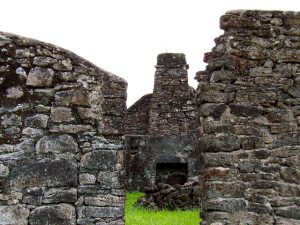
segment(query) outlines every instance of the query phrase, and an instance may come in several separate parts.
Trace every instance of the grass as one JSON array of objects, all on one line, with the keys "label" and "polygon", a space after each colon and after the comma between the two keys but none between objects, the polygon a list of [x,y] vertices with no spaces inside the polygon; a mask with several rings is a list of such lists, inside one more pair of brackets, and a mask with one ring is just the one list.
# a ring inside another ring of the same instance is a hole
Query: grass
[{"label": "grass", "polygon": [[179,210],[171,211],[165,210],[155,211],[151,211],[135,205],[134,204],[138,198],[144,195],[143,193],[139,192],[135,192],[126,194],[125,215],[125,225],[199,225],[200,221],[199,215],[200,209],[188,210]]}]

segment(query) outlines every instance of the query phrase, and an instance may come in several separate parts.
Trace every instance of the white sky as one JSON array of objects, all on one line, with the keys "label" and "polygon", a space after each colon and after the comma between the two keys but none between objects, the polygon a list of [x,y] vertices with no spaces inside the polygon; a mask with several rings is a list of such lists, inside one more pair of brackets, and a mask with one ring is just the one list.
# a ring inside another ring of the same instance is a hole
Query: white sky
[{"label": "white sky", "polygon": [[197,0],[0,0],[0,30],[13,33],[51,43],[72,51],[102,68],[126,79],[128,83],[128,107],[145,94],[152,92],[153,87],[156,58],[159,53],[170,52],[180,52],[186,54],[187,61],[190,66],[189,73],[189,82],[191,86],[196,87],[196,82],[194,78],[196,72],[205,68],[205,64],[202,62],[204,53],[210,51],[214,44],[214,39],[222,33],[219,27],[219,17],[229,10],[238,9],[252,9],[287,10],[300,11],[300,0],[209,0],[205,1]]}]

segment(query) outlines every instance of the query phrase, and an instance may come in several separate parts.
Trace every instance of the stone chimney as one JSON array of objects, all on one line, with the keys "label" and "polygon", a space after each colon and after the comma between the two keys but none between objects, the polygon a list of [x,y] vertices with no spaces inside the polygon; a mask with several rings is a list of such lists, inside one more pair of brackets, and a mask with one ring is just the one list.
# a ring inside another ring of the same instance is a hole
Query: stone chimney
[{"label": "stone chimney", "polygon": [[188,73],[187,75],[188,65],[186,62],[185,55],[181,53],[164,53],[158,55],[155,76],[154,88],[150,106],[150,128],[149,133],[153,135],[164,135],[183,134],[189,132],[190,123],[194,116],[194,107],[192,101],[194,94],[194,90],[188,84]]}]

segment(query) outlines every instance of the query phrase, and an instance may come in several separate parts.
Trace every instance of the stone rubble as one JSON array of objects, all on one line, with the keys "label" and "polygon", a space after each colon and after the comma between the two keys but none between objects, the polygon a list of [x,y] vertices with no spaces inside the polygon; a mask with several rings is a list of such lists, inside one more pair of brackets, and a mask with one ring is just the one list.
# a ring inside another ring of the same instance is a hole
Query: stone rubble
[{"label": "stone rubble", "polygon": [[151,187],[144,187],[145,196],[139,198],[136,204],[145,208],[152,210],[159,210],[163,209],[172,210],[179,209],[186,210],[195,208],[199,208],[200,202],[200,197],[202,192],[199,180],[196,176],[195,178],[190,178],[184,185],[177,184],[173,186],[165,183],[159,183]]}]

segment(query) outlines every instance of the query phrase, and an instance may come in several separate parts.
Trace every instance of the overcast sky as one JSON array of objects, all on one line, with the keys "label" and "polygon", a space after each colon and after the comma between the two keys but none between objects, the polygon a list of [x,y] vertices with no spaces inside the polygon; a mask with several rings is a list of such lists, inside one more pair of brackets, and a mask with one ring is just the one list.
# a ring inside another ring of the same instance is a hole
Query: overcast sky
[{"label": "overcast sky", "polygon": [[159,53],[170,52],[178,52],[186,54],[187,61],[190,66],[189,73],[189,82],[191,86],[196,87],[196,82],[194,78],[196,72],[204,69],[205,65],[202,61],[204,53],[210,51],[214,44],[213,40],[223,32],[219,29],[219,17],[227,11],[235,9],[250,9],[287,10],[300,11],[300,0],[169,0],[0,0],[1,4],[0,21],[0,30],[13,33],[51,43],[72,51],[102,68],[126,79],[128,83],[128,107],[145,94],[152,92],[153,86],[156,58]]}]

